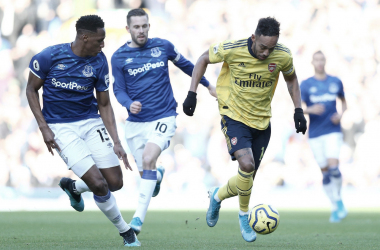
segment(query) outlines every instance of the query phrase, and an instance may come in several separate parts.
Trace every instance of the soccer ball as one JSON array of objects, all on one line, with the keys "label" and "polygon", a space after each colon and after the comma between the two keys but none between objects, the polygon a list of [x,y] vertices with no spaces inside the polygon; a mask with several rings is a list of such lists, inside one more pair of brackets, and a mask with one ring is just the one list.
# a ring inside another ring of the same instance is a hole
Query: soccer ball
[{"label": "soccer ball", "polygon": [[269,234],[273,232],[277,229],[278,226],[280,221],[280,217],[278,211],[272,206],[264,204],[259,204],[252,208],[249,214],[249,224],[254,231],[259,234]]}]

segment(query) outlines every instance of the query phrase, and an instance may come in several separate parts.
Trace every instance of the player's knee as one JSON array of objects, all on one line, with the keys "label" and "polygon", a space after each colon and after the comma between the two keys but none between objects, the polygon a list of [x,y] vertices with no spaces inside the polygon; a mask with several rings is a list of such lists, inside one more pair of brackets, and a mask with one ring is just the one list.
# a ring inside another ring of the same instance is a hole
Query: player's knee
[{"label": "player's knee", "polygon": [[121,178],[116,181],[112,183],[109,183],[108,185],[111,192],[117,191],[121,189],[123,186],[123,181]]},{"label": "player's knee", "polygon": [[147,170],[151,170],[155,168],[155,159],[152,157],[148,155],[144,156],[143,157],[143,168]]},{"label": "player's knee", "polygon": [[255,169],[255,164],[253,160],[254,159],[250,160],[246,159],[248,160],[242,161],[238,164],[240,164],[240,169],[245,172],[249,173],[254,171]]},{"label": "player's knee", "polygon": [[103,177],[98,179],[97,179],[94,183],[91,188],[91,191],[96,195],[102,196],[107,194],[108,192],[108,185],[105,179]]}]

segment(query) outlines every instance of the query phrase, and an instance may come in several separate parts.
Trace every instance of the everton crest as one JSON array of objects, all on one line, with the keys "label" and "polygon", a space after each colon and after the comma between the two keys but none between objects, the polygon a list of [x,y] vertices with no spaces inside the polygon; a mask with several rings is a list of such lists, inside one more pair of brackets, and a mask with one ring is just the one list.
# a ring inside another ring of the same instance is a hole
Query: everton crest
[{"label": "everton crest", "polygon": [[268,65],[268,70],[272,73],[276,68],[276,64],[275,63],[271,63],[269,64]]},{"label": "everton crest", "polygon": [[87,77],[91,77],[93,74],[93,70],[92,66],[88,65],[87,64],[84,68],[83,72],[82,70],[83,75]]},{"label": "everton crest", "polygon": [[151,55],[153,57],[159,57],[161,54],[161,52],[158,47],[154,47],[156,48],[152,48],[151,51],[152,52]]}]

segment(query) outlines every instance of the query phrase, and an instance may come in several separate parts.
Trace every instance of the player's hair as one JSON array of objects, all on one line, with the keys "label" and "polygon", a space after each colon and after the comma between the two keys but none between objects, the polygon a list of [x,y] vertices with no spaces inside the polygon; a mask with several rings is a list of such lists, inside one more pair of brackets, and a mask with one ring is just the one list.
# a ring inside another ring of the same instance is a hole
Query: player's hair
[{"label": "player's hair", "polygon": [[261,18],[258,23],[255,33],[255,37],[256,35],[257,37],[262,35],[265,36],[279,36],[280,32],[280,24],[275,18],[269,17],[265,17],[267,18]]},{"label": "player's hair", "polygon": [[82,16],[77,20],[76,25],[76,30],[78,34],[82,34],[87,31],[93,32],[96,33],[98,28],[104,28],[104,22],[99,16],[95,15],[84,15],[86,16]]},{"label": "player's hair", "polygon": [[324,53],[320,50],[316,51],[313,55],[312,57],[313,59],[315,55],[318,54],[322,54],[324,57]]},{"label": "player's hair", "polygon": [[138,9],[133,9],[128,12],[127,17],[127,25],[129,26],[131,21],[131,17],[134,16],[146,16],[148,19],[149,21],[149,17],[147,13],[141,8],[136,8]]}]

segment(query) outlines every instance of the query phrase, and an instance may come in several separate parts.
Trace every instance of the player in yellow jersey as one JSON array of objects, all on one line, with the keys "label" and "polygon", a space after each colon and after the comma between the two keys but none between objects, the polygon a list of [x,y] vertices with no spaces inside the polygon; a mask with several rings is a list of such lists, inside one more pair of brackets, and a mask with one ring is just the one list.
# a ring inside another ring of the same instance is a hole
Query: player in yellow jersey
[{"label": "player in yellow jersey", "polygon": [[239,162],[238,174],[232,177],[225,186],[218,188],[213,188],[209,191],[210,205],[206,217],[207,224],[211,227],[215,226],[218,220],[221,203],[224,199],[239,195],[240,208],[239,215],[240,230],[245,241],[251,242],[256,239],[256,234],[249,225],[248,220],[249,201],[254,178],[269,142],[271,131],[270,123],[271,113],[271,103],[277,84],[280,72],[282,72],[295,108],[294,120],[297,134],[299,132],[305,133],[307,128],[301,104],[300,90],[290,50],[283,45],[278,43],[280,27],[280,23],[269,17],[260,19],[255,32],[249,39],[235,40],[229,40],[211,45],[209,49],[199,58],[193,70],[191,86],[187,97],[183,105],[183,110],[187,115],[192,116],[196,105],[196,90],[201,78],[204,74],[208,64],[213,63],[224,62],[218,79],[216,88],[219,106],[219,111],[222,117],[221,123],[231,157]]}]

